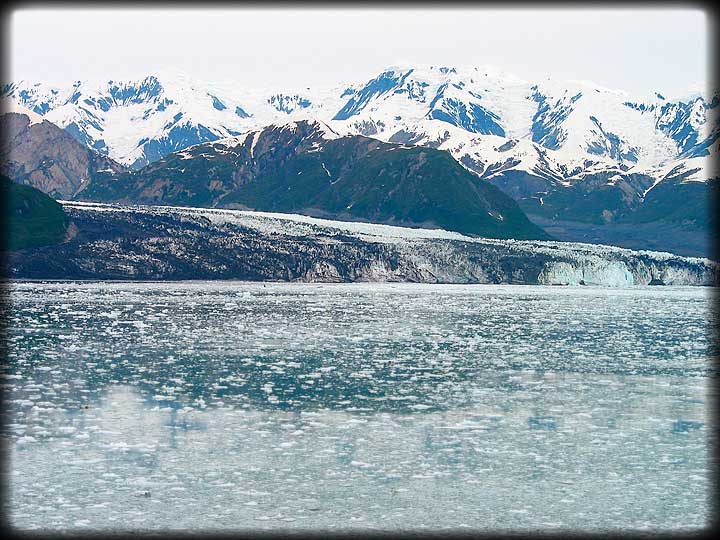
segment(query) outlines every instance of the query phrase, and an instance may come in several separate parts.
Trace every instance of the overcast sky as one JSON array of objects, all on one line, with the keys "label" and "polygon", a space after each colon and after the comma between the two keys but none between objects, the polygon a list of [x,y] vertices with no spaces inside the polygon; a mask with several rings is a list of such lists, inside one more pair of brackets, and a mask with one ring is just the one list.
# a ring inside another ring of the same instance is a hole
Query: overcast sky
[{"label": "overcast sky", "polygon": [[673,9],[656,7],[629,9],[592,8],[580,9],[513,9],[502,11],[486,7],[362,9],[332,9],[310,6],[294,10],[278,8],[268,10],[220,8],[193,10],[174,7],[161,10],[115,9],[19,9],[12,13],[9,23],[10,43],[9,65],[11,78],[39,80],[59,84],[81,79],[117,79],[144,76],[167,66],[206,81],[236,80],[245,86],[280,87],[330,86],[339,82],[369,79],[386,66],[418,63],[436,65],[494,65],[529,81],[542,78],[591,80],[603,86],[642,94],[657,90],[671,93],[708,80],[710,27],[705,13],[698,9]]}]

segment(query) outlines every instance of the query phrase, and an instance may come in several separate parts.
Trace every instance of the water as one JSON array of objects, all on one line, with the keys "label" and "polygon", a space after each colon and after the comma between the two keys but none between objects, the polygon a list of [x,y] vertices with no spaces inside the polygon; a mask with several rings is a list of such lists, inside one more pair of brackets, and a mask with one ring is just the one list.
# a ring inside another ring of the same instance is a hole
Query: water
[{"label": "water", "polygon": [[710,289],[656,288],[618,289],[511,286],[440,286],[400,284],[98,283],[14,283],[8,313],[8,357],[4,366],[3,442],[7,450],[5,512],[14,528],[65,530],[373,529],[570,530],[699,529],[711,518],[709,389],[711,376]]}]

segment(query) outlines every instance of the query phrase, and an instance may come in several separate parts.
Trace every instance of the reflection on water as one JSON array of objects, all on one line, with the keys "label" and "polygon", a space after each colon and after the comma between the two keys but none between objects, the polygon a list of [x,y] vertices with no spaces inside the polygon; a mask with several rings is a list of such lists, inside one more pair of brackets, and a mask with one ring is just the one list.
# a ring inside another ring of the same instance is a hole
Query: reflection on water
[{"label": "reflection on water", "polygon": [[13,526],[23,529],[280,529],[291,528],[460,529],[671,529],[704,527],[709,515],[708,413],[709,299],[707,290],[657,288],[622,290],[493,286],[220,284],[22,284],[14,285],[8,331],[9,357],[5,367],[4,443],[9,447],[7,510]]}]

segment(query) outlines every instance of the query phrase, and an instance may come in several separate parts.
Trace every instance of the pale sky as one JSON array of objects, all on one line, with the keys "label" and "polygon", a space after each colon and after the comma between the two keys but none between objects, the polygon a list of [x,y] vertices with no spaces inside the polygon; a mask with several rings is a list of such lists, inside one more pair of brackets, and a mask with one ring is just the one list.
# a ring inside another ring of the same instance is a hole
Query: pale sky
[{"label": "pale sky", "polygon": [[177,68],[203,81],[233,80],[247,87],[298,88],[368,80],[387,66],[421,64],[453,66],[493,65],[532,82],[543,78],[591,80],[603,86],[639,94],[660,91],[670,94],[709,80],[710,30],[707,14],[700,9],[674,8],[515,8],[503,10],[478,5],[450,8],[325,8],[313,5],[292,9],[227,8],[185,9],[175,6],[164,9],[118,9],[28,8],[15,10],[9,18],[9,74],[13,80],[24,79],[60,84],[83,79],[105,80],[141,77],[163,68]]}]

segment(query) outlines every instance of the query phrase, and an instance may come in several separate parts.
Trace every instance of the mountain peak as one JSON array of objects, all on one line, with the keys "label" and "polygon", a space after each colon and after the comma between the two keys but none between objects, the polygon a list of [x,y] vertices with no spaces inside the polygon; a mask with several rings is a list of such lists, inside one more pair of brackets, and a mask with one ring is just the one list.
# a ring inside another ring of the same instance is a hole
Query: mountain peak
[{"label": "mountain peak", "polygon": [[8,98],[0,99],[0,114],[13,113],[25,115],[29,118],[29,125],[40,123],[46,120],[42,116],[27,108],[20,105]]},{"label": "mountain peak", "polygon": [[[308,114],[300,114],[290,121],[273,123],[263,128],[250,131],[249,133],[262,132],[268,130],[298,132],[312,134],[318,136],[324,140],[332,140],[340,138],[342,136],[324,122]],[[247,133],[240,136],[243,137],[247,136]]]}]

